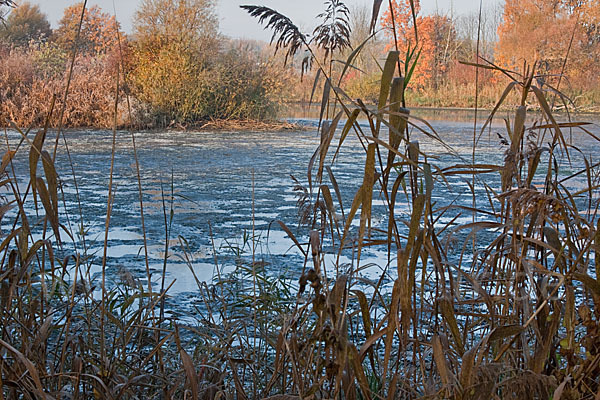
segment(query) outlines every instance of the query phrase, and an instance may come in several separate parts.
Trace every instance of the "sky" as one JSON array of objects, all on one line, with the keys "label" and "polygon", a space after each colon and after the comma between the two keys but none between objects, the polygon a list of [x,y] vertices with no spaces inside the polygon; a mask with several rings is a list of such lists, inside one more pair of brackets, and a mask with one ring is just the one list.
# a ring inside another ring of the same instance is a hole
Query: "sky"
[{"label": "sky", "polygon": [[[315,17],[323,10],[323,0],[216,0],[220,31],[225,35],[235,38],[253,39],[269,41],[270,34],[259,26],[256,19],[251,17],[243,10],[238,7],[243,4],[263,5],[274,9],[291,18],[293,22],[305,31],[311,31],[318,23]],[[135,11],[141,0],[88,0],[88,6],[97,5],[106,12],[115,13],[125,32],[131,32],[132,20]],[[421,0],[422,13],[428,14],[437,10],[442,13],[448,13],[452,10],[456,14],[461,14],[478,11],[480,0]],[[64,8],[76,2],[72,0],[29,0],[29,2],[39,5],[41,9],[47,16],[53,27],[56,27],[62,15]],[[371,9],[373,0],[346,0],[345,2],[349,8],[365,6]],[[484,5],[497,3],[502,0],[481,0]],[[386,0],[382,6],[381,13],[385,8]]]}]

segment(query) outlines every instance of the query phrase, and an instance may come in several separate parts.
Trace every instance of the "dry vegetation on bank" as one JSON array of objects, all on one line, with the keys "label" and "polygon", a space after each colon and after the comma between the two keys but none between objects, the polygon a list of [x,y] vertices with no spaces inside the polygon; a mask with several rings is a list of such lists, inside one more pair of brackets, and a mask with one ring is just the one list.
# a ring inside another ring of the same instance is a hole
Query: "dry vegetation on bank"
[{"label": "dry vegetation on bank", "polygon": [[[19,126],[41,126],[55,95],[57,107],[61,108],[69,74],[72,50],[77,50],[69,91],[72,101],[68,101],[63,118],[64,127],[111,127],[116,68],[123,67],[124,80],[120,88],[118,125],[146,128],[202,126],[208,120],[276,120],[284,103],[316,101],[315,91],[323,82],[316,66],[307,71],[304,54],[291,55],[285,64],[282,57],[273,55],[273,46],[249,41],[233,41],[219,35],[213,4],[208,0],[184,1],[182,10],[168,7],[168,1],[144,1],[136,15],[133,34],[125,36],[114,17],[95,6],[89,8],[84,17],[80,39],[76,35],[82,3],[68,7],[54,32],[38,7],[25,3],[8,14],[6,24],[0,28],[0,122],[5,125],[12,121]],[[413,23],[409,1],[394,0],[394,24],[398,27],[394,41],[391,14],[387,10],[382,17],[382,29],[369,40],[370,10],[364,7],[348,10],[348,47],[331,58],[327,49],[315,48],[315,54],[328,72],[336,73],[327,64],[340,65],[356,47],[361,50],[339,84],[349,97],[372,105],[378,103],[380,74],[386,52],[397,42],[402,54],[410,48],[413,25],[421,32],[415,78],[406,90],[406,100],[415,107],[454,107],[491,109],[504,90],[508,77],[493,69],[476,69],[464,63],[475,61],[474,54],[510,70],[521,71],[524,62],[537,67],[545,89],[562,92],[565,96],[552,104],[555,110],[598,112],[600,89],[598,85],[600,7],[590,0],[580,4],[543,2],[536,9],[531,0],[519,3],[508,2],[505,9],[489,6],[467,15],[441,14],[421,15],[419,1],[414,1],[417,20]],[[179,19],[192,14],[193,7],[202,10],[197,19],[181,31]],[[518,47],[518,36],[536,38],[541,44],[533,49]],[[510,94],[505,100],[504,108],[519,106],[519,96]],[[167,13],[160,29],[153,23],[162,11]],[[58,126],[58,116],[54,116],[50,126]]]},{"label": "dry vegetation on bank", "polygon": [[[83,2],[66,8],[58,28],[53,32],[38,7],[25,4],[13,10],[7,17],[6,26],[0,29],[0,119],[3,127],[12,122],[18,126],[42,126],[54,96],[57,109],[62,109],[68,84],[68,96],[62,122],[64,127],[87,127],[110,128],[112,124],[118,68],[124,78],[120,83],[117,121],[120,126],[133,126],[141,128],[199,125],[215,120],[241,120],[270,121],[275,119],[284,95],[289,73],[280,67],[256,44],[229,40],[218,33],[213,2],[206,0],[184,1],[177,7],[171,7],[169,1],[148,0],[142,3],[136,14],[133,35],[128,37],[122,33],[115,18],[93,6],[85,12],[80,36],[76,35]],[[49,126],[58,127],[60,115],[53,114]],[[195,12],[198,17],[185,25],[180,22]],[[161,17],[162,25],[154,24]]]}]

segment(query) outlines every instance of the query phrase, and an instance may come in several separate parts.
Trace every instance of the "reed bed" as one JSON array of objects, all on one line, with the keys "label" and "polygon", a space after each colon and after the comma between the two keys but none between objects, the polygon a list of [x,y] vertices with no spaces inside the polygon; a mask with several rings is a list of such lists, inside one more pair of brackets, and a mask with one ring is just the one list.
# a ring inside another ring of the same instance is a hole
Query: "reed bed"
[{"label": "reed bed", "polygon": [[[403,94],[410,81],[410,59],[391,50],[383,68],[376,111],[345,97],[327,63],[320,71],[326,79],[321,104],[320,144],[309,161],[306,178],[295,181],[302,227],[297,230],[278,220],[271,229],[283,229],[305,260],[299,281],[267,274],[254,231],[229,249],[239,257],[234,272],[226,273],[215,257],[216,278],[208,284],[197,280],[202,305],[198,307],[200,324],[183,324],[164,312],[169,286],[150,285],[124,272],[118,285],[107,280],[106,241],[101,266],[91,262],[83,233],[76,233],[84,216],[65,217],[60,211],[64,197],[61,182],[74,177],[58,177],[53,155],[60,142],[60,129],[53,144],[47,127],[34,134],[20,129],[22,139],[18,147],[7,146],[0,165],[3,227],[0,270],[0,399],[37,398],[378,399],[446,398],[477,399],[600,399],[600,297],[598,209],[598,165],[570,143],[563,131],[574,128],[598,141],[583,123],[557,121],[545,92],[539,88],[534,66],[520,75],[504,70],[510,82],[483,126],[474,125],[471,160],[458,156],[427,122],[412,116]],[[515,92],[521,102],[506,123],[503,164],[483,163],[476,157],[478,140],[508,96]],[[350,134],[364,147],[363,181],[358,189],[339,186],[331,165]],[[472,205],[437,205],[434,194],[454,176],[463,177],[472,193]],[[366,250],[374,246],[387,248],[386,273],[376,282],[361,277]],[[264,6],[248,10],[278,26],[284,40],[307,44],[296,26]],[[456,155],[456,164],[443,168],[419,146],[418,135],[425,135]],[[162,191],[166,255],[173,241],[169,222],[173,215],[173,188]],[[387,213],[383,225],[372,221],[373,199],[382,198]],[[116,129],[121,81],[114,80],[113,125]],[[563,175],[561,165],[581,158],[586,168]],[[472,218],[468,223],[440,222],[457,211]],[[113,187],[111,178],[106,215],[106,236],[110,228]],[[137,164],[141,228],[145,234],[141,181]],[[178,242],[190,267],[195,262],[183,237]],[[573,193],[567,183],[583,177],[588,186]],[[396,210],[401,201],[409,206],[407,219]],[[342,204],[342,193],[355,192],[351,204]],[[542,111],[536,116],[526,113],[532,102]],[[15,171],[28,168],[26,183]],[[353,260],[351,267],[340,261],[344,254]],[[368,119],[368,129],[358,123],[359,116]],[[92,277],[93,268],[101,270],[101,279]],[[391,291],[384,283],[388,276],[392,276]],[[333,254],[334,268],[325,266]],[[52,103],[46,121],[55,113]],[[105,173],[112,178],[112,165]]]}]

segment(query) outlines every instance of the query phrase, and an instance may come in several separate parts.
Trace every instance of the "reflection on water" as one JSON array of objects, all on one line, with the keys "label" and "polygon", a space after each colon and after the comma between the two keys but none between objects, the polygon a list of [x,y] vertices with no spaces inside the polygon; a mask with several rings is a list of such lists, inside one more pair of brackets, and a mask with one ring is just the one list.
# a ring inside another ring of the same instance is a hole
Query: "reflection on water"
[{"label": "reflection on water", "polygon": [[[422,107],[411,107],[411,115],[425,120],[429,122],[439,122],[446,125],[451,125],[458,124],[472,127],[475,116],[475,110],[471,108],[444,108]],[[296,120],[318,120],[320,112],[320,103],[296,103],[286,105],[282,114],[289,118]],[[600,123],[600,115],[596,114],[588,114],[584,113],[580,114],[572,113],[569,115],[565,113],[555,113],[556,118],[563,121],[570,119],[574,121],[584,121]],[[504,110],[498,112],[496,116],[496,123],[503,123],[501,119],[508,118],[513,119],[514,111]],[[479,109],[477,112],[477,121],[485,121],[491,110],[483,110]],[[330,109],[330,116],[335,114],[333,109]],[[376,106],[369,106],[370,109],[375,110]],[[535,114],[530,111],[529,115]],[[362,112],[361,117],[365,118]],[[340,110],[339,106],[336,111]]]},{"label": "reflection on water", "polygon": [[[305,259],[274,220],[280,220],[291,227],[301,242],[307,242],[307,229],[298,229],[298,219],[292,175],[306,185],[307,165],[320,140],[314,130],[292,132],[144,132],[135,134],[141,171],[146,228],[154,283],[159,286],[167,235],[171,242],[167,262],[167,287],[176,279],[170,293],[194,292],[196,280],[210,280],[213,275],[215,254],[220,267],[230,268],[241,260],[249,262],[254,234],[256,251],[269,273],[298,279]],[[117,282],[119,268],[125,268],[141,280],[146,278],[135,162],[129,132],[117,132],[114,172],[115,195],[108,246],[109,269]],[[66,133],[80,194],[88,251],[97,264],[102,256],[112,138],[110,131],[72,131]],[[429,118],[434,129],[446,145],[413,127],[410,140],[417,140],[435,170],[472,160],[473,124],[469,112],[453,113],[451,120]],[[365,157],[363,148],[356,137],[349,135],[332,169],[342,192],[342,202],[347,210],[356,191],[361,185]],[[433,197],[436,209],[450,204],[471,206],[471,187],[464,175],[453,175],[436,182]],[[475,155],[477,163],[498,164],[503,162],[505,148],[500,143],[498,135],[507,136],[502,124],[496,123],[479,137]],[[60,149],[58,166],[71,226],[78,225],[79,213],[73,181],[65,150]],[[564,132],[581,151],[570,166],[566,161],[559,167],[565,176],[584,167],[581,154],[594,158],[600,149],[595,140],[580,132]],[[365,278],[378,279],[384,272],[393,276],[395,268],[387,268],[389,261],[385,249],[372,248],[367,251],[360,267]],[[499,173],[491,173],[476,181],[474,187],[480,203],[487,203],[484,185],[499,188]],[[376,226],[386,226],[384,199],[375,191],[373,215]],[[471,215],[454,211],[440,220],[438,224],[471,222]],[[395,208],[397,216],[406,218],[410,212],[406,199],[400,194]],[[351,251],[341,258],[343,268],[357,268]],[[577,190],[588,185],[583,179],[567,182]],[[544,172],[542,168],[534,184],[544,184]],[[326,267],[335,270],[334,260],[327,255]],[[587,127],[599,135],[598,124]],[[27,154],[22,152],[19,160],[25,165]],[[10,140],[16,142],[20,137],[10,132]],[[18,171],[25,183],[26,169]],[[77,241],[80,252],[84,243]],[[338,144],[336,135],[331,146]],[[442,118],[438,111],[429,111]],[[47,143],[54,142],[51,134]],[[365,132],[369,128],[363,120]],[[323,183],[330,184],[326,176]]]}]

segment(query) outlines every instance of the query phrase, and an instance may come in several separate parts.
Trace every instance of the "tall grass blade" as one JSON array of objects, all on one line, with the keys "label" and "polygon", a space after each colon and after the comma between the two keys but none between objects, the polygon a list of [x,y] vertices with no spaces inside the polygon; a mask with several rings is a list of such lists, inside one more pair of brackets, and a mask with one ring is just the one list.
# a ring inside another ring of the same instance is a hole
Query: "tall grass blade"
[{"label": "tall grass blade", "polygon": [[329,105],[329,100],[331,88],[330,78],[328,77],[327,76],[324,84],[321,102],[319,117],[319,130],[321,127],[322,122],[323,120],[323,116],[325,115],[325,111],[327,108],[328,103]]},{"label": "tall grass blade", "polygon": [[36,186],[37,180],[37,165],[42,152],[42,148],[45,138],[45,131],[40,131],[36,133],[36,134],[31,147],[29,155],[29,164],[30,178],[32,193],[34,199],[34,203],[37,212],[37,190]]},{"label": "tall grass blade", "polygon": [[352,111],[352,112],[348,118],[342,130],[337,148],[335,153],[332,159],[332,165],[339,154],[340,149],[346,138],[351,129],[355,123],[359,115],[361,110],[357,108]]},{"label": "tall grass blade", "polygon": [[[394,74],[399,57],[399,51],[390,51],[387,56],[382,75],[381,80],[378,102],[378,108],[379,112],[385,108],[386,104],[390,91],[390,87]],[[376,137],[378,137],[381,123],[379,119],[377,121],[376,128],[373,134]]]},{"label": "tall grass blade", "polygon": [[435,334],[432,339],[433,355],[436,366],[442,380],[442,384],[446,387],[452,382],[454,381],[454,377],[447,364],[445,354],[439,334]]},{"label": "tall grass blade", "polygon": [[375,29],[376,27],[380,9],[382,2],[382,0],[373,0],[372,14],[371,19],[369,30],[370,32],[375,33]]},{"label": "tall grass blade", "polygon": [[336,129],[340,119],[344,111],[340,111],[334,118],[331,123],[323,126],[321,137],[321,141],[319,149],[319,164],[317,178],[318,182],[321,183],[325,161],[331,142],[335,134]]},{"label": "tall grass blade", "polygon": [[306,251],[301,247],[300,243],[292,232],[283,221],[277,220],[276,221],[279,225],[293,242],[301,253],[306,257]]}]

